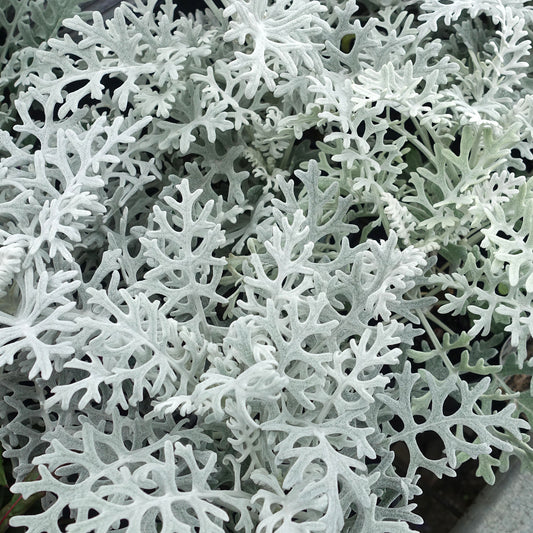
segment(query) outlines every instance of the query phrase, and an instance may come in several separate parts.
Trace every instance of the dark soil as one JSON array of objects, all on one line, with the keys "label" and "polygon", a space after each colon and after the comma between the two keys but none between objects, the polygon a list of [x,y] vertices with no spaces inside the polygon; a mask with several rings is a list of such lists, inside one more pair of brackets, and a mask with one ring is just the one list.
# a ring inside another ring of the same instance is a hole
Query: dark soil
[{"label": "dark soil", "polygon": [[[478,466],[477,460],[470,460],[456,470],[457,476],[439,479],[429,471],[422,470],[419,485],[423,492],[412,501],[418,505],[414,512],[423,518],[424,523],[418,526],[410,525],[411,529],[423,533],[449,533],[474,502],[482,489],[487,486],[484,480],[475,474]],[[506,382],[509,387],[516,392],[528,391],[530,387],[531,376],[518,374],[507,378]],[[428,434],[424,442],[421,442],[421,451],[427,456],[434,459],[443,455],[440,444]],[[409,456],[406,448],[398,447],[395,451],[396,455],[395,464],[399,470],[406,471],[409,461]],[[533,357],[533,342],[529,341],[528,346],[528,358]]]},{"label": "dark soil", "polygon": [[[418,507],[413,511],[424,519],[424,523],[420,525],[410,525],[411,529],[423,533],[449,533],[456,523],[466,512],[468,508],[474,501],[480,492],[486,485],[485,481],[481,478],[476,477],[477,461],[470,460],[456,470],[457,476],[438,478],[431,472],[424,470],[419,471],[421,478],[418,485],[422,490],[422,494],[412,500]],[[409,462],[409,456],[406,445],[401,444],[393,447],[396,457],[394,462],[396,469],[400,475],[405,475]],[[436,459],[440,451],[436,449],[436,441],[429,435],[420,443],[422,452],[427,456]]]},{"label": "dark soil", "polygon": [[439,479],[430,472],[423,474],[419,485],[424,492],[413,500],[417,505],[416,511],[424,520],[424,524],[410,527],[414,530],[423,533],[449,533],[456,523],[466,512],[486,484],[482,478],[476,477],[477,462],[472,460],[459,467],[456,478],[446,477]]}]

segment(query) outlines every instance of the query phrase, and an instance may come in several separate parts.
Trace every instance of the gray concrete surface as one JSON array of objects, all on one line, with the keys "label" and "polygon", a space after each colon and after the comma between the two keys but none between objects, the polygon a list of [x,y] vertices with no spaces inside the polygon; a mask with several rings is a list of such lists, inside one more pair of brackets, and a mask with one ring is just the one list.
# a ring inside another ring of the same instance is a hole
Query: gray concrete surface
[{"label": "gray concrete surface", "polygon": [[460,520],[451,533],[533,533],[533,472],[520,472],[520,463],[517,461],[512,463],[508,472],[498,475],[494,485],[486,487],[480,494],[465,516]]}]

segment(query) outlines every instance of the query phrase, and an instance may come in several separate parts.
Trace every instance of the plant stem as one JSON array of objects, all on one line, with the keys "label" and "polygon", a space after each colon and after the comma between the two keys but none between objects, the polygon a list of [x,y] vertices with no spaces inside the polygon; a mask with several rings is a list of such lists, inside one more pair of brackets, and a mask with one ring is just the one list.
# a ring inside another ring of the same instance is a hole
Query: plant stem
[{"label": "plant stem", "polygon": [[434,348],[438,350],[446,367],[451,374],[457,374],[457,370],[450,361],[446,352],[438,339],[435,334],[424,313],[420,312],[420,310],[417,310],[416,313],[420,319],[423,326],[431,341],[434,346]]},{"label": "plant stem", "polygon": [[[0,521],[0,531],[6,531],[9,524],[6,520],[9,516],[11,512],[20,501],[22,499],[22,495],[20,495],[15,499],[14,503],[10,504],[13,499],[5,506],[10,506],[7,510],[3,515]],[[6,508],[4,507],[5,508],[1,510],[3,511]],[[17,497],[15,495],[13,498]]]},{"label": "plant stem", "polygon": [[455,332],[431,313],[428,312],[426,316],[427,316],[427,318],[445,331],[449,333],[449,334],[454,336]]},{"label": "plant stem", "polygon": [[[9,519],[13,516],[23,514],[42,498],[44,493],[39,492],[32,495],[27,499],[23,500],[22,495],[14,494],[10,501],[0,510],[0,533],[6,533],[9,529]],[[35,467],[26,477],[23,481],[33,481],[41,478],[36,468]]]}]

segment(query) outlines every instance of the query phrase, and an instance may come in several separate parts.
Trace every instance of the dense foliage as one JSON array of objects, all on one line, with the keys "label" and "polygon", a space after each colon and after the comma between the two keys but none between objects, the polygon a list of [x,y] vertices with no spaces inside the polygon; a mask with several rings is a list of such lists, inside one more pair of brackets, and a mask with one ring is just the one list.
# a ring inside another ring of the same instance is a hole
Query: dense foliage
[{"label": "dense foliage", "polygon": [[[512,390],[507,377],[533,373],[527,344],[533,332],[533,62],[529,51],[533,30],[533,5],[526,0],[225,0],[191,16],[180,15],[171,1],[139,0],[121,5],[107,22],[98,13],[75,15],[78,2],[70,0],[10,0],[1,15],[0,214],[0,441],[14,477],[13,493],[41,498],[41,508],[10,520],[32,533],[76,532],[181,533],[379,533],[408,531],[421,521],[414,506],[422,468],[449,477],[469,458],[479,462],[478,474],[490,484],[514,454],[527,466],[533,464],[527,433],[533,412],[531,390]],[[443,446],[440,458],[426,455],[419,439],[430,434]],[[409,451],[409,467],[401,473],[394,461],[400,446]]]}]

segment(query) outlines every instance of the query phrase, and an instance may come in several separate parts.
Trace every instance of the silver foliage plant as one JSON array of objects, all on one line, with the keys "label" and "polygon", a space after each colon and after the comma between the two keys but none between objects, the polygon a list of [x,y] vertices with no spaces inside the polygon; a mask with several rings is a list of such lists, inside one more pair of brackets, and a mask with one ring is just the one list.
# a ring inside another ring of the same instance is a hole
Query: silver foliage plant
[{"label": "silver foliage plant", "polygon": [[[533,408],[530,390],[512,391],[507,376],[532,373],[527,344],[533,332],[533,62],[530,54],[533,8],[526,0],[227,0],[187,16],[176,13],[172,1],[139,0],[121,5],[107,22],[97,13],[65,19],[61,30],[46,12],[75,14],[78,1],[11,2],[0,23],[11,30],[2,51],[0,135],[0,441],[18,482],[12,488],[25,497],[42,492],[42,513],[12,518],[11,526],[25,526],[29,532],[227,533],[404,532],[423,520],[415,513],[421,469],[451,477],[465,460],[478,460],[478,474],[490,483],[513,455],[531,465],[527,434]],[[442,443],[442,457],[428,457],[419,439],[429,434]],[[401,473],[395,458],[401,446],[409,452],[409,467]],[[30,31],[29,8],[36,9],[38,31]]]}]

